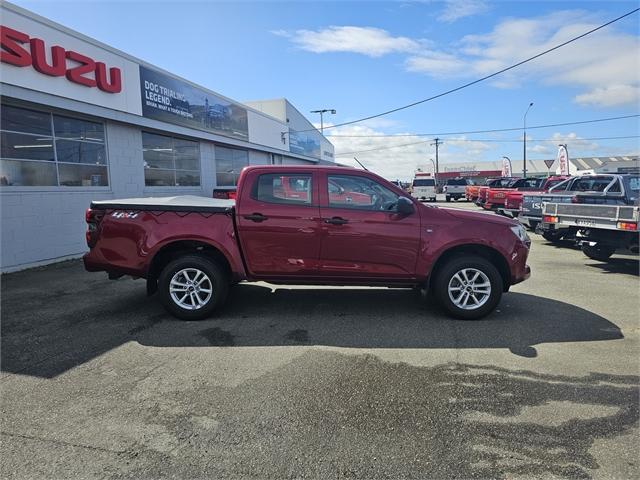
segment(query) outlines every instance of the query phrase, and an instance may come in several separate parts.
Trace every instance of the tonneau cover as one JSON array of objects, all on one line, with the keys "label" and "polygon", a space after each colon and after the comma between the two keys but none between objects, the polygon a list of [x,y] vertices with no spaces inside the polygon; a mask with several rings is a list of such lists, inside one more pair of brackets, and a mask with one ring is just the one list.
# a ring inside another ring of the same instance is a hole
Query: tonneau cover
[{"label": "tonneau cover", "polygon": [[183,196],[163,197],[150,197],[108,200],[91,201],[91,209],[121,209],[132,210],[165,211],[199,212],[220,213],[227,213],[232,211],[235,204],[235,200],[219,199],[188,195]]}]

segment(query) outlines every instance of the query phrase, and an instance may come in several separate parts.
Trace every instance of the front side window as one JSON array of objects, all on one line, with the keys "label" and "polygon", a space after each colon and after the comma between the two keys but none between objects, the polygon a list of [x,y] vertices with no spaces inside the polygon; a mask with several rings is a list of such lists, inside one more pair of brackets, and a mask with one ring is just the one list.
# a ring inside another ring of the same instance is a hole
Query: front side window
[{"label": "front side window", "polygon": [[145,171],[145,186],[200,186],[200,158],[198,142],[146,132],[142,132],[143,150],[143,156]]},{"label": "front side window", "polygon": [[307,174],[298,174],[276,173],[274,174],[264,174],[259,176],[253,188],[252,197],[256,200],[264,202],[273,203],[308,205],[312,205],[312,176]]},{"label": "front side window", "polygon": [[233,187],[237,186],[238,177],[243,168],[249,164],[248,150],[237,149],[215,146],[216,172],[216,183],[218,187]]},{"label": "front side window", "polygon": [[108,186],[107,157],[106,153],[104,125],[96,122],[44,112],[30,110],[13,106],[3,105],[1,114],[0,135],[0,186]]},{"label": "front side window", "polygon": [[369,210],[394,211],[396,207],[399,196],[395,193],[373,180],[365,177],[345,175],[328,175],[328,186],[329,206],[336,208],[347,208],[365,210]]}]

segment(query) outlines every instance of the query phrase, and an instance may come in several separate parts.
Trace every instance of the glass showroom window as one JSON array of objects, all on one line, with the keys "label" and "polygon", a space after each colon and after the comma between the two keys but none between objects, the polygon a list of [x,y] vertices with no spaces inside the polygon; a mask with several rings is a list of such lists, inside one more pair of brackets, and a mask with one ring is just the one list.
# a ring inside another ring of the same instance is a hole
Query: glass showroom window
[{"label": "glass showroom window", "polygon": [[237,186],[237,180],[242,169],[249,164],[248,151],[244,150],[227,148],[216,146],[215,149],[216,171],[216,184],[220,187],[232,187]]},{"label": "glass showroom window", "polygon": [[1,154],[0,163],[0,186],[108,186],[107,161],[105,143],[104,126],[99,123],[10,106],[2,105],[0,135]]},{"label": "glass showroom window", "polygon": [[144,132],[142,132],[143,146],[143,155],[145,170],[145,186],[200,186],[200,159],[198,142]]}]

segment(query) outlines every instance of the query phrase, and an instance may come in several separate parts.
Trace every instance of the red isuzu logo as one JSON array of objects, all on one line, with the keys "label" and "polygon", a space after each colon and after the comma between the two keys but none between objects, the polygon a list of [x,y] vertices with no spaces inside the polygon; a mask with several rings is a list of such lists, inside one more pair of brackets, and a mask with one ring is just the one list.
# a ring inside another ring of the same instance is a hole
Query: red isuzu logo
[{"label": "red isuzu logo", "polygon": [[[107,93],[117,93],[122,90],[121,77],[121,69],[114,67],[109,68],[109,79],[107,79],[107,68],[104,62],[97,62],[90,58],[74,51],[66,50],[59,46],[51,46],[51,64],[47,63],[44,40],[36,38],[31,38],[26,34],[4,26],[0,26],[0,44],[2,48],[0,55],[0,61],[6,63],[20,67],[32,66],[40,73],[54,77],[65,76],[69,81],[92,88],[95,87]],[[77,65],[67,68],[67,59],[72,61]],[[23,44],[29,44],[29,49],[23,48]],[[92,72],[93,76],[86,76]]]}]

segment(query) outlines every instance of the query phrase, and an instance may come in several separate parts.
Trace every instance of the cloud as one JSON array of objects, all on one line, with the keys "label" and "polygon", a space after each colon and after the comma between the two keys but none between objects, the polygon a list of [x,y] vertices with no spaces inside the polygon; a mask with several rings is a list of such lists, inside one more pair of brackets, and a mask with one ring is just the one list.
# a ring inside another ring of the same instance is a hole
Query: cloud
[{"label": "cloud", "polygon": [[[333,26],[316,31],[298,30],[292,33],[277,30],[271,33],[286,37],[300,48],[314,53],[337,52],[350,52],[376,57],[392,53],[405,54],[404,66],[405,70],[441,79],[474,79],[497,71],[531,57],[594,28],[602,22],[601,16],[579,10],[568,10],[527,18],[509,18],[498,22],[489,33],[467,35],[443,49],[426,39],[414,39],[403,36],[392,36],[388,31],[373,27]],[[574,90],[574,102],[581,105],[608,107],[627,105],[637,105],[640,100],[640,37],[620,31],[613,25],[570,44],[490,80],[489,84],[496,88],[517,88],[528,82],[537,82],[544,85],[568,87]],[[456,3],[459,13],[473,10],[469,5],[483,4],[483,2],[448,2],[447,9]]]},{"label": "cloud", "polygon": [[391,53],[417,51],[420,47],[420,42],[406,37],[394,37],[385,30],[372,27],[340,26],[332,26],[318,31],[306,30],[298,30],[292,34],[280,31],[271,32],[280,36],[287,36],[301,49],[316,53],[339,52],[348,52],[357,53],[373,57],[377,57]]},{"label": "cloud", "polygon": [[428,72],[435,77],[446,77],[462,75],[465,71],[467,67],[466,62],[453,55],[440,52],[425,52],[417,56],[412,56],[407,59],[405,64],[408,71],[417,72]]},{"label": "cloud", "polygon": [[[611,106],[637,104],[640,85],[640,43],[637,36],[617,31],[612,26],[605,30],[595,33],[500,76],[492,85],[501,88],[515,88],[527,81],[535,80],[548,85],[557,85],[586,89],[586,93],[578,93],[573,100],[582,105]],[[407,70],[426,74],[436,78],[466,76],[470,78],[487,75],[539,53],[595,27],[602,20],[582,11],[561,11],[542,16],[524,19],[512,18],[501,21],[487,34],[464,36],[454,49],[446,51],[430,51],[410,56],[406,62]]]},{"label": "cloud", "polygon": [[[369,169],[391,180],[399,179],[407,181],[412,179],[417,168],[431,169],[430,157],[435,159],[435,148],[430,145],[433,140],[429,138],[414,136],[390,137],[348,137],[330,136],[329,140],[335,145],[336,162],[359,167],[353,159],[354,155]],[[485,153],[496,147],[483,142],[470,140],[463,136],[445,139],[445,143],[439,149],[439,160],[441,167],[451,162],[474,161],[482,161]],[[386,132],[379,129],[361,125],[350,125],[330,130],[330,135],[382,135]],[[386,149],[353,154],[348,153],[374,149],[383,148]],[[386,147],[410,144],[411,145],[395,148]]]},{"label": "cloud", "polygon": [[476,15],[487,12],[489,10],[489,6],[484,0],[445,0],[445,7],[442,13],[438,16],[438,20],[447,23],[451,23],[463,18]]},{"label": "cloud", "polygon": [[640,85],[629,85],[619,84],[601,88],[596,88],[584,94],[577,95],[574,99],[576,103],[583,105],[614,106],[628,104],[636,104],[640,103]]},{"label": "cloud", "polygon": [[610,155],[612,151],[611,146],[604,147],[593,141],[584,138],[573,132],[565,133],[555,132],[546,139],[540,140],[531,140],[527,134],[528,140],[531,144],[527,146],[528,151],[536,153],[545,158],[555,158],[557,153],[559,144],[567,144],[570,156],[598,156],[599,152],[605,151]]}]

